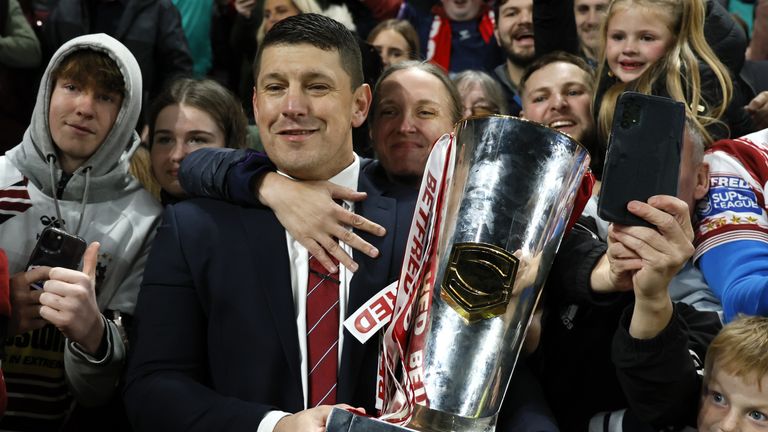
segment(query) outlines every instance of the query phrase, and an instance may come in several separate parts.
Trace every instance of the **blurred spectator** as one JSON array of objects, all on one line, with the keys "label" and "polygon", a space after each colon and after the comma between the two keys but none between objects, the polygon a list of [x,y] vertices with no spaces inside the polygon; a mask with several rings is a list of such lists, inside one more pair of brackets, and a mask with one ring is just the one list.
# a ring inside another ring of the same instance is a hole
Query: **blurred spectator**
[{"label": "blurred spectator", "polygon": [[418,34],[423,58],[440,66],[451,73],[455,73],[470,69],[479,70],[490,70],[501,60],[501,52],[494,38],[492,12],[484,0],[442,0],[441,4],[433,6],[430,10],[420,10],[406,1],[400,16],[412,23]]},{"label": "blurred spectator", "polygon": [[264,37],[265,33],[269,31],[273,25],[285,18],[302,13],[315,13],[327,16],[341,23],[347,28],[351,30],[355,30],[355,26],[354,21],[347,7],[343,5],[321,3],[316,0],[264,0],[263,20],[257,31],[257,43],[260,44]]},{"label": "blurred spectator", "polygon": [[609,2],[608,0],[574,0],[574,12],[576,23],[576,27],[579,39],[579,43],[582,55],[589,61],[592,66],[596,66],[600,47],[600,30]]},{"label": "blurred spectator", "polygon": [[42,44],[49,55],[67,41],[77,36],[94,33],[106,33],[121,41],[131,52],[138,62],[141,69],[144,92],[142,102],[146,110],[155,95],[159,93],[165,84],[178,75],[192,75],[193,63],[182,27],[180,14],[170,0],[93,0],[59,0],[53,7],[49,16],[43,27],[45,39]]},{"label": "blurred spectator", "polygon": [[389,19],[378,24],[369,34],[367,40],[376,50],[380,54],[384,67],[403,61],[410,60],[418,60],[420,53],[420,47],[417,33],[411,24],[405,20]]},{"label": "blurred spectator", "polygon": [[756,0],[755,6],[752,36],[748,51],[748,60],[768,60],[768,0]]},{"label": "blurred spectator", "polygon": [[468,70],[460,73],[455,76],[453,80],[461,96],[463,105],[463,117],[482,116],[494,114],[507,114],[507,109],[506,102],[503,97],[503,92],[499,83],[486,73],[479,71]]},{"label": "blurred spectator", "polygon": [[[768,128],[768,90],[765,90],[756,95],[745,108],[748,113],[750,114],[754,130],[757,131]],[[763,66],[761,76],[763,79],[763,85],[765,80],[768,76],[765,71],[768,71],[768,62],[762,61]],[[768,88],[768,85],[761,87],[764,89]],[[745,66],[749,65],[749,61],[746,65]]]},{"label": "blurred spectator", "polygon": [[18,0],[0,0],[0,102],[0,131],[0,155],[19,143],[28,124],[34,104],[34,97],[36,86],[34,69],[40,64],[41,52],[39,41],[22,12]]},{"label": "blurred spectator", "polygon": [[234,64],[231,65],[233,72],[230,78],[228,87],[237,95],[249,119],[253,118],[251,101],[253,89],[253,79],[251,71],[251,65],[257,49],[256,36],[257,31],[262,22],[263,0],[234,0],[233,6],[236,11],[229,34],[229,46],[231,50]]},{"label": "blurred spectator", "polygon": [[525,69],[533,60],[535,55],[533,21],[533,0],[499,0],[494,7],[496,19],[496,25],[495,34],[506,56],[506,61],[494,69],[494,76],[503,87],[510,115],[518,115],[522,107],[518,87]]},{"label": "blurred spectator", "polygon": [[193,61],[193,73],[195,77],[204,77],[210,69],[212,64],[211,26],[214,9],[214,4],[213,0],[172,0],[181,15],[181,21],[183,30],[187,40],[190,55]]}]

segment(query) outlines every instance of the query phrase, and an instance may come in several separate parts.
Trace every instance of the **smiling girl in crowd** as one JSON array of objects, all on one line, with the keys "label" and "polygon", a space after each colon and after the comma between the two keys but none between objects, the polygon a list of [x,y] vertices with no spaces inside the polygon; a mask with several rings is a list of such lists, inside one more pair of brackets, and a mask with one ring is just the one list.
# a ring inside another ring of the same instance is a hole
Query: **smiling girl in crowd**
[{"label": "smiling girl in crowd", "polygon": [[230,92],[215,81],[183,78],[174,82],[157,97],[150,112],[150,150],[152,171],[161,188],[161,202],[165,204],[177,201],[186,195],[180,185],[178,179],[178,171],[182,160],[191,152],[207,147],[245,148],[247,136],[247,121],[240,104]]},{"label": "smiling girl in crowd", "polygon": [[705,0],[616,0],[610,3],[602,33],[602,50],[598,71],[598,90],[595,96],[598,129],[602,142],[606,142],[617,99],[622,92],[629,90],[669,97],[685,103],[688,114],[696,119],[697,126],[708,140],[727,136],[720,121],[729,105],[733,92],[733,85],[728,71],[711,49],[704,37]]}]

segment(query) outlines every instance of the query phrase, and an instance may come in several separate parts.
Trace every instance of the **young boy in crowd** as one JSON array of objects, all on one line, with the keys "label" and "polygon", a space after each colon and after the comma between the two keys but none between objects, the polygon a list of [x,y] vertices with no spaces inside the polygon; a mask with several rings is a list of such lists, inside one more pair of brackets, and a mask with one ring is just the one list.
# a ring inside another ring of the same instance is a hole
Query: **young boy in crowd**
[{"label": "young boy in crowd", "polygon": [[739,431],[743,432],[765,430],[768,426],[768,317],[753,317],[740,318],[726,326],[712,342],[707,352],[705,373],[701,404],[698,417],[698,428],[699,432],[724,431]]},{"label": "young boy in crowd", "polygon": [[[52,58],[43,76],[31,123],[21,143],[0,158],[0,237],[8,256],[12,313],[2,366],[9,393],[8,407],[0,428],[16,430],[58,430],[71,414],[74,401],[84,405],[104,405],[114,397],[125,359],[125,340],[122,325],[132,315],[152,235],[162,209],[128,172],[129,159],[140,143],[135,128],[140,113],[142,84],[138,63],[125,46],[105,34],[77,37],[61,47]],[[92,243],[83,257],[83,272],[60,268],[27,268],[28,260],[43,230],[52,226]],[[45,281],[42,289],[30,289],[31,283]]]}]

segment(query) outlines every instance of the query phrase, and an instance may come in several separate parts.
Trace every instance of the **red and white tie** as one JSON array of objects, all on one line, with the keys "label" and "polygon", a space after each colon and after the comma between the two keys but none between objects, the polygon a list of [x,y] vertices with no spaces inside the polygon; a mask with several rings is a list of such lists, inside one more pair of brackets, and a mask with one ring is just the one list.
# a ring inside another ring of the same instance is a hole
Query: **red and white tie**
[{"label": "red and white tie", "polygon": [[[313,255],[309,260],[309,269],[306,308],[307,344],[309,372],[309,392],[308,407],[312,408],[318,405],[336,404],[336,394],[338,359],[339,303],[339,282],[337,274],[330,275]],[[338,268],[338,263],[334,258],[334,263]]]}]

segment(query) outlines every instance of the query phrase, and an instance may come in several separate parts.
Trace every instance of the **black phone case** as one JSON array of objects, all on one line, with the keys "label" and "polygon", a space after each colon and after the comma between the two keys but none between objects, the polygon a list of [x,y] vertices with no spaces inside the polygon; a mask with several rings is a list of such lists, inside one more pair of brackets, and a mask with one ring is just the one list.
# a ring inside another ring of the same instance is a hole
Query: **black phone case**
[{"label": "black phone case", "polygon": [[85,240],[79,237],[68,233],[58,228],[49,226],[43,230],[33,251],[30,257],[27,267],[36,266],[64,267],[71,269],[77,269],[86,248],[86,244]]},{"label": "black phone case", "polygon": [[625,92],[619,97],[614,115],[604,168],[601,189],[598,202],[598,214],[604,220],[624,225],[652,226],[647,222],[627,211],[627,205],[632,199],[645,202],[652,196],[661,194],[675,196],[677,191],[682,143],[685,124],[685,108],[683,104],[668,98],[632,92]]}]

